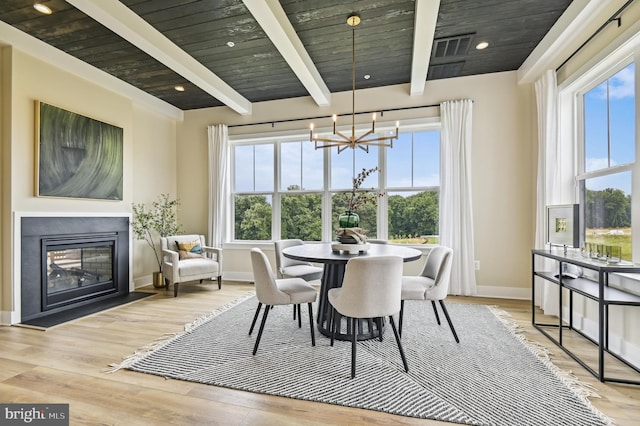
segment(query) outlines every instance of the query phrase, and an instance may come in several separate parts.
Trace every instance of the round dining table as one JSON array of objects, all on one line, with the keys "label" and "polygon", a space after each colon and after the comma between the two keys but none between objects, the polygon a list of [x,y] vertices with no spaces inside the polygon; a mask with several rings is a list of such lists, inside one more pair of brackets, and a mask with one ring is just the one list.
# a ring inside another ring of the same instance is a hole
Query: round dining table
[{"label": "round dining table", "polygon": [[[331,307],[328,298],[328,291],[332,288],[341,287],[346,265],[350,259],[358,257],[393,256],[399,256],[406,262],[414,261],[420,259],[422,252],[413,248],[389,244],[368,244],[368,251],[351,254],[345,251],[332,250],[332,243],[309,243],[285,248],[282,254],[288,258],[301,261],[324,264],[317,312],[317,325],[319,332],[327,336],[331,337],[330,322]],[[381,322],[376,322],[372,319],[359,320],[357,340],[365,340],[380,337],[383,332]],[[351,336],[347,334],[348,328],[340,325],[334,337],[339,340],[350,340]],[[338,321],[342,322],[342,318],[338,317]]]}]

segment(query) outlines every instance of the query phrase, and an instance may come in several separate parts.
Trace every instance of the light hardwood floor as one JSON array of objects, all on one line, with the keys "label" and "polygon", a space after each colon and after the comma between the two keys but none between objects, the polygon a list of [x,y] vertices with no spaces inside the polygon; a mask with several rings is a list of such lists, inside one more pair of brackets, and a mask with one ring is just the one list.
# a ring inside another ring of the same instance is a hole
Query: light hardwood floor
[{"label": "light hardwood floor", "polygon": [[[124,370],[109,374],[102,371],[111,363],[160,337],[183,330],[183,326],[209,311],[253,290],[253,286],[245,283],[225,282],[219,292],[215,283],[183,285],[178,298],[174,298],[172,291],[157,290],[150,286],[139,290],[158,293],[151,297],[42,331],[19,327],[0,327],[0,400],[4,403],[70,403],[71,425],[160,425],[165,424],[188,425],[355,425],[366,424],[395,425],[424,425],[445,423],[403,417],[365,410],[256,394],[163,378]],[[448,303],[475,303],[496,305],[508,312],[523,329],[526,337],[549,348],[553,362],[562,369],[571,371],[580,379],[593,386],[602,398],[591,398],[593,405],[621,425],[637,425],[640,418],[640,387],[601,383],[531,326],[530,303],[525,301],[460,297],[448,297]],[[576,350],[589,354],[595,349],[590,343],[576,342]]]}]

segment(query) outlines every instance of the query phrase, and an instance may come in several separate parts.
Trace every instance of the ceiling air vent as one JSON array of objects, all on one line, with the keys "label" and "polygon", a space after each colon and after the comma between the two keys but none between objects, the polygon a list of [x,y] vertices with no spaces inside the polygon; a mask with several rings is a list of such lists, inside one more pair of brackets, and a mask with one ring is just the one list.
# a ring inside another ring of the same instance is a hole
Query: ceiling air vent
[{"label": "ceiling air vent", "polygon": [[449,63],[433,65],[430,65],[428,73],[427,80],[433,80],[446,78],[450,78],[459,76],[462,70],[465,63],[463,60],[459,62]]},{"label": "ceiling air vent", "polygon": [[473,34],[468,34],[464,35],[438,39],[434,40],[433,58],[449,58],[467,55]]}]

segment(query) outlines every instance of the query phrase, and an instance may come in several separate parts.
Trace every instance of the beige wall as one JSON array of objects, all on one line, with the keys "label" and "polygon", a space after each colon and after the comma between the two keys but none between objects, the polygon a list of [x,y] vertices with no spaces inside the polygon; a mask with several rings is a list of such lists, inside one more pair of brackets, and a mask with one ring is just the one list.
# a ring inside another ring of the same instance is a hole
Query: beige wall
[{"label": "beige wall", "polygon": [[[11,106],[13,114],[12,121],[12,207],[13,211],[112,212],[128,212],[132,197],[132,123],[133,118],[131,101],[99,87],[86,80],[76,78],[62,70],[47,64],[17,50],[13,52],[13,90]],[[49,197],[34,197],[36,148],[34,131],[35,127],[35,104],[37,100],[111,124],[124,128],[124,181],[122,202],[70,199],[65,200]]]},{"label": "beige wall", "polygon": [[[176,126],[175,121],[135,105],[132,100],[11,47],[4,47],[2,58],[2,134],[2,258],[0,308],[4,313],[15,310],[12,277],[13,242],[12,227],[14,213],[46,213],[130,214],[132,202],[150,202],[163,192],[176,196]],[[101,121],[124,128],[124,181],[122,201],[108,201],[35,197],[35,105],[36,99]],[[157,269],[153,255],[149,248],[136,240],[133,245],[133,278],[151,283],[149,275]]]},{"label": "beige wall", "polygon": [[[530,86],[517,86],[515,72],[500,73],[427,82],[424,96],[408,97],[408,85],[402,85],[357,91],[356,110],[388,109],[437,104],[445,100],[467,98],[473,99],[473,146],[472,150],[473,196],[476,259],[480,261],[481,268],[477,273],[477,281],[483,293],[517,297],[528,297],[530,265],[529,255],[533,242],[533,183],[532,152],[536,152],[530,106],[533,101]],[[254,103],[252,116],[242,116],[225,107],[187,111],[183,122],[178,129],[178,170],[207,169],[207,125],[220,123],[235,124],[315,116],[351,112],[351,92],[332,94],[332,107],[318,109],[309,97],[258,103]],[[191,231],[207,232],[207,214],[206,210],[207,188],[205,179],[195,180],[178,172],[178,194],[183,203],[182,219]],[[250,272],[248,248],[225,250],[225,272],[233,273]],[[438,115],[438,108],[426,108],[384,113],[384,120],[391,121]],[[230,128],[230,134],[269,132],[272,125]],[[277,124],[274,131],[308,129],[308,121]]]},{"label": "beige wall", "polygon": [[11,49],[3,46],[0,50],[0,313],[12,306],[7,301],[10,296],[3,284],[11,281],[11,211],[4,206],[10,206],[11,188],[11,134],[10,130],[11,112],[10,104],[11,82]]},{"label": "beige wall", "polygon": [[[132,132],[132,170],[133,176],[132,180],[133,202],[146,204],[156,200],[160,194],[167,193],[177,198],[176,171],[176,122],[164,118],[156,113],[134,106],[132,112],[134,118]],[[143,241],[133,240],[133,276],[136,286],[147,284],[151,282],[150,275],[158,269],[154,254],[150,247]],[[126,207],[130,209],[130,203]]]}]

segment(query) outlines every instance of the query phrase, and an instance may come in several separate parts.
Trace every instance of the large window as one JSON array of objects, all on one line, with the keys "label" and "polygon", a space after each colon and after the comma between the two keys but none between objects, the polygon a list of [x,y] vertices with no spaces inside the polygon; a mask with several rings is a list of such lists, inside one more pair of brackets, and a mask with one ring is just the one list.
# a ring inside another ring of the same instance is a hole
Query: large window
[{"label": "large window", "polygon": [[307,141],[295,141],[279,143],[280,153],[279,159],[280,171],[280,227],[282,239],[301,239],[305,241],[322,241],[322,191],[324,187],[323,182],[323,151],[315,150],[312,144]]},{"label": "large window", "polygon": [[429,243],[433,244],[438,243],[440,160],[440,132],[416,132],[402,134],[392,150],[387,153],[386,172],[386,181],[388,212],[388,238],[394,242],[420,244]]},{"label": "large window", "polygon": [[237,146],[234,147],[234,186],[235,190],[234,199],[234,234],[236,240],[270,240],[272,235],[272,212],[274,185],[274,143]]},{"label": "large window", "polygon": [[583,134],[582,155],[578,179],[581,206],[584,213],[583,220],[584,241],[621,246],[623,259],[632,260],[632,214],[631,209],[632,187],[632,172],[635,160],[635,63],[630,63],[610,76],[602,79],[582,95],[582,110]]},{"label": "large window", "polygon": [[364,169],[379,168],[381,172],[370,174],[360,188],[385,193],[376,204],[370,203],[359,207],[360,227],[366,229],[368,237],[387,239],[400,243],[424,244],[437,243],[438,221],[440,134],[436,124],[430,128],[403,132],[392,148],[370,147],[369,152],[348,149],[337,155],[336,149],[315,149],[308,140],[290,139],[260,141],[242,140],[233,141],[233,159],[234,241],[254,241],[299,238],[306,241],[335,240],[334,230],[338,227],[338,216],[345,212],[346,204],[344,195],[352,186],[353,178]]}]

